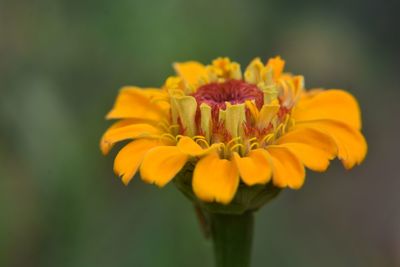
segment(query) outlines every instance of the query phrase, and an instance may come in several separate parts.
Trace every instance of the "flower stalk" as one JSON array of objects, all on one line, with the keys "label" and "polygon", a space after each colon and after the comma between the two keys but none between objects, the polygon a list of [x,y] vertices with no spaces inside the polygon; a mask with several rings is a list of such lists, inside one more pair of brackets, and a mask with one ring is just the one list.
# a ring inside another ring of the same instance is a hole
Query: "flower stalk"
[{"label": "flower stalk", "polygon": [[240,215],[224,214],[216,213],[210,214],[211,234],[213,242],[216,263],[216,267],[246,267],[250,266],[251,252],[254,219],[253,212],[249,211]]}]

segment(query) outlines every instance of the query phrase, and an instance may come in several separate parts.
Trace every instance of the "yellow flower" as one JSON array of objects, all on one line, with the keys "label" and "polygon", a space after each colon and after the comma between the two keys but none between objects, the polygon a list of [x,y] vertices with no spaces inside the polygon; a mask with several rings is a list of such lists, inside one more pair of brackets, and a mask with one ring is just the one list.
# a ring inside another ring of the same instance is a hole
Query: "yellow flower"
[{"label": "yellow flower", "polygon": [[347,92],[337,89],[324,90],[318,89],[305,91],[303,76],[283,72],[285,63],[279,56],[271,59],[265,64],[258,58],[254,59],[242,73],[240,65],[227,58],[217,58],[209,66],[193,61],[173,64],[177,75],[168,78],[161,89],[130,87],[122,88],[113,108],[107,115],[107,119],[119,119],[104,134],[101,140],[101,149],[106,155],[115,143],[125,140],[132,140],[120,150],[115,159],[114,170],[117,175],[121,176],[124,183],[128,183],[139,169],[142,180],[162,187],[172,180],[188,162],[194,165],[192,181],[192,189],[197,198],[205,202],[231,203],[240,183],[249,187],[254,185],[271,183],[276,187],[298,189],[303,185],[305,178],[305,167],[314,171],[322,172],[326,170],[331,160],[338,156],[347,170],[361,163],[367,153],[367,144],[361,132],[360,110],[355,98]]}]

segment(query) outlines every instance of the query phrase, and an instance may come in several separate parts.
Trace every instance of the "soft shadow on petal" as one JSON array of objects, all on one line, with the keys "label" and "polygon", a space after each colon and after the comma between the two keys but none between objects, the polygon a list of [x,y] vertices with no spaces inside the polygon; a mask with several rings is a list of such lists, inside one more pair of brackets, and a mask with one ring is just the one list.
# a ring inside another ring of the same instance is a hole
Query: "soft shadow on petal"
[{"label": "soft shadow on petal", "polygon": [[328,120],[319,120],[302,123],[298,123],[295,128],[311,128],[324,133],[328,135],[335,141],[338,151],[338,157],[342,162],[346,169],[349,169],[361,163],[365,157],[367,152],[367,144],[365,139],[363,135],[357,130],[344,123],[338,121]]},{"label": "soft shadow on petal", "polygon": [[326,170],[329,165],[331,160],[337,155],[337,147],[335,142],[330,136],[323,133],[314,129],[306,128],[299,128],[301,129],[296,129],[287,133],[277,140],[276,144],[287,148],[307,167],[312,170],[321,172]]},{"label": "soft shadow on petal", "polygon": [[136,173],[147,151],[157,146],[161,145],[160,141],[152,139],[139,139],[134,141],[133,141],[128,144],[121,149],[117,155],[114,161],[114,171],[117,175],[121,177],[124,184],[127,185]]},{"label": "soft shadow on petal", "polygon": [[303,185],[305,178],[305,172],[303,164],[300,161],[290,150],[284,147],[278,146],[268,146],[267,149],[272,161],[273,183],[279,187],[288,187],[294,189],[299,189]]},{"label": "soft shadow on petal", "polygon": [[187,161],[188,156],[180,151],[176,146],[160,146],[152,149],[148,151],[145,155],[142,163],[140,169],[141,178],[145,181],[149,183],[153,183],[160,187],[164,186],[174,178],[177,173],[181,170]]},{"label": "soft shadow on petal", "polygon": [[196,165],[193,175],[192,186],[194,192],[199,199],[209,202],[215,201],[220,203],[227,204],[233,199],[239,184],[239,176],[238,171],[234,163],[226,159],[220,159],[218,153],[212,152],[200,160]]},{"label": "soft shadow on petal", "polygon": [[177,144],[177,147],[184,153],[191,156],[201,156],[209,153],[214,150],[218,148],[217,144],[211,146],[207,148],[203,148],[191,138],[186,136],[182,136],[179,140]]},{"label": "soft shadow on petal", "polygon": [[100,148],[102,152],[104,155],[108,154],[111,149],[113,145],[105,142],[104,138],[107,133],[107,132],[112,131],[118,128],[119,128],[132,124],[132,123],[130,120],[126,119],[125,120],[121,120],[117,122],[116,122],[109,127],[103,135],[100,141]]},{"label": "soft shadow on petal", "polygon": [[269,160],[267,152],[263,149],[256,149],[250,151],[246,157],[240,157],[238,153],[235,152],[233,156],[234,161],[238,169],[241,178],[243,182],[250,186],[257,184],[265,184],[270,181],[272,169],[270,160]]}]

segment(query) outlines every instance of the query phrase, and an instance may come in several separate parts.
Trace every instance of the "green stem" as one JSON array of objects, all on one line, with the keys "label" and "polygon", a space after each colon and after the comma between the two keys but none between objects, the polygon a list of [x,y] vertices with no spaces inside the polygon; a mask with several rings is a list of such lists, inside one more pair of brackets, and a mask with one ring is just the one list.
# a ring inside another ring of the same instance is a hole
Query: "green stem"
[{"label": "green stem", "polygon": [[246,212],[240,215],[218,214],[210,214],[211,231],[214,247],[216,263],[216,267],[250,267],[251,247],[253,231],[253,224],[254,220],[252,212]]}]

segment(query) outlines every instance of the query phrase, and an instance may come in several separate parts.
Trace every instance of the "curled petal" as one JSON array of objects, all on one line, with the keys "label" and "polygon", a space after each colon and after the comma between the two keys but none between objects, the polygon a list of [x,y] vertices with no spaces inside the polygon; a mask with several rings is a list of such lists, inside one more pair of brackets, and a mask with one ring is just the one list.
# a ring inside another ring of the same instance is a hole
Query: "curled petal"
[{"label": "curled petal", "polygon": [[226,159],[220,159],[218,154],[215,151],[200,159],[196,166],[193,175],[192,186],[194,192],[199,199],[209,202],[215,201],[220,203],[227,204],[233,199],[239,184],[239,176],[238,171],[234,163]]},{"label": "curled petal", "polygon": [[140,139],[133,141],[128,144],[121,149],[117,155],[114,161],[114,171],[117,175],[121,177],[124,184],[127,185],[136,173],[147,151],[161,144],[158,140],[150,139]]},{"label": "curled petal", "polygon": [[121,89],[113,108],[106,116],[107,120],[108,119],[135,118],[156,121],[164,120],[168,118],[169,105],[167,105],[165,101],[160,101],[158,104],[157,101],[166,97],[165,93],[163,91],[154,89],[150,90],[144,90],[139,88],[133,87],[125,87]]},{"label": "curled petal", "polygon": [[276,186],[281,187],[288,187],[294,189],[299,189],[303,185],[305,178],[305,172],[304,167],[300,161],[290,150],[285,147],[279,146],[268,146],[267,150],[270,156],[272,162],[273,182]]},{"label": "curled petal", "polygon": [[271,177],[271,163],[268,157],[268,153],[263,149],[256,149],[249,152],[248,156],[244,157],[240,157],[238,153],[235,152],[233,155],[234,161],[238,169],[241,179],[249,186],[257,184],[265,184],[270,181]]},{"label": "curled petal", "polygon": [[308,97],[307,94],[299,101],[296,107],[293,111],[293,118],[297,121],[305,121],[325,119],[337,120],[350,126],[356,129],[361,129],[361,120],[360,109],[356,99],[350,94],[342,90],[333,89],[331,90],[312,92],[312,96]]},{"label": "curled petal", "polygon": [[336,144],[330,136],[323,133],[314,129],[308,128],[303,128],[301,129],[296,129],[292,131],[287,133],[277,140],[277,144],[284,147],[288,148],[297,158],[301,160],[304,165],[310,169],[316,171],[325,171],[329,165],[330,161],[337,155],[337,149]]},{"label": "curled petal", "polygon": [[160,187],[164,186],[173,179],[176,175],[183,167],[187,161],[188,156],[180,151],[176,146],[158,146],[148,151],[145,155],[142,163],[140,169],[141,178],[145,181],[149,183],[153,183]]},{"label": "curled petal", "polygon": [[338,151],[338,157],[342,162],[345,168],[349,169],[362,162],[366,155],[367,151],[367,144],[365,139],[363,135],[357,130],[347,124],[341,122],[330,120],[319,120],[315,121],[307,122],[297,124],[296,127],[300,128],[311,128],[324,133],[332,138],[336,144]]},{"label": "curled petal", "polygon": [[101,140],[100,145],[101,151],[102,149],[103,154],[107,154],[110,150],[114,144],[120,141],[128,139],[132,139],[154,135],[159,135],[163,132],[158,128],[152,125],[144,123],[132,124],[128,121],[124,120],[125,121],[118,122],[109,128],[104,134]]}]

